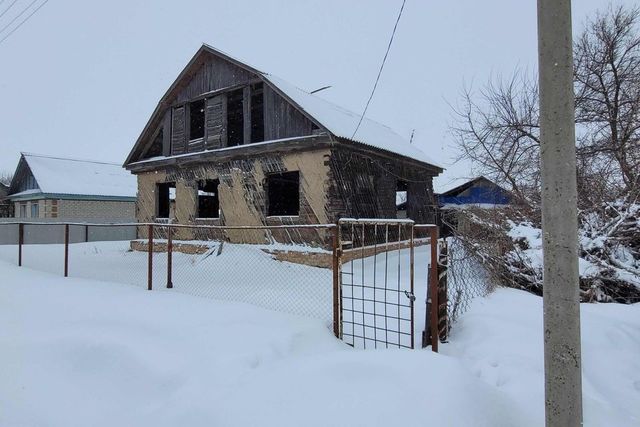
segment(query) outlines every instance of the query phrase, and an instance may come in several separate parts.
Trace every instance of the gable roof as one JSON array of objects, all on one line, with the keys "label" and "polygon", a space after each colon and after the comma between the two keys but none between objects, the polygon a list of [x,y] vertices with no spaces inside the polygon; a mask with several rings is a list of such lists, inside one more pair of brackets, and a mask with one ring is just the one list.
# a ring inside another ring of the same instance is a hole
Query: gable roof
[{"label": "gable roof", "polygon": [[355,134],[361,115],[357,114],[307,92],[273,75],[266,73],[211,46],[204,43],[161,99],[126,161],[125,165],[130,163],[136,148],[149,128],[152,121],[160,112],[161,108],[179,84],[181,80],[187,76],[191,67],[198,63],[198,58],[204,53],[211,54],[226,60],[250,72],[255,74],[308,118],[329,132],[336,137],[362,144],[413,159],[431,165],[442,172],[442,167],[425,153],[411,144],[405,139],[388,127],[365,117]]},{"label": "gable roof", "polygon": [[[96,161],[54,157],[28,153],[21,153],[21,158],[14,176],[14,182],[22,175],[21,168],[27,168],[33,176],[40,190],[28,190],[18,193],[11,193],[12,197],[29,194],[40,194],[78,196],[87,196],[130,199],[136,197],[137,191],[137,182],[136,177],[117,164]],[[10,189],[14,191],[17,183],[13,182]]]},{"label": "gable roof", "polygon": [[275,76],[268,74],[263,74],[264,78],[293,102],[296,107],[313,118],[335,136],[404,156],[441,168],[433,159],[421,150],[412,145],[389,127],[365,117],[354,135],[354,133],[362,116],[351,111],[309,93]]},{"label": "gable roof", "polygon": [[458,194],[479,183],[484,182],[496,187],[506,192],[509,192],[497,184],[487,178],[483,176],[479,176],[467,181],[460,185],[458,185],[446,191],[438,194],[439,196],[446,197],[451,196],[455,196]]}]

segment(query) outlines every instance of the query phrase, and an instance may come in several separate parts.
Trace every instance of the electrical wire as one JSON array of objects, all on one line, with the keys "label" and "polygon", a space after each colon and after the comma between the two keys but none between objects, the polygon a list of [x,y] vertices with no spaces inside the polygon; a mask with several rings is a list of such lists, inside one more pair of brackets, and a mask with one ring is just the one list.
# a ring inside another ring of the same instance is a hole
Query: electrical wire
[{"label": "electrical wire", "polygon": [[6,14],[18,0],[14,0],[1,14],[0,12],[0,18]]},{"label": "electrical wire", "polygon": [[29,9],[30,9],[32,5],[36,3],[39,0],[33,0],[32,2],[17,15],[13,18],[10,22],[0,29],[0,34],[2,33],[8,28],[18,19]]},{"label": "electrical wire", "polygon": [[371,93],[362,114],[355,130],[351,138],[353,140],[363,120],[367,110],[376,90],[379,81],[391,47],[397,28],[405,6],[406,0],[404,0],[401,7],[393,29],[386,51]]},{"label": "electrical wire", "polygon": [[42,3],[36,8],[23,20],[4,37],[0,40],[0,44],[1,44],[16,31],[27,21],[45,5],[49,0],[46,0]]}]

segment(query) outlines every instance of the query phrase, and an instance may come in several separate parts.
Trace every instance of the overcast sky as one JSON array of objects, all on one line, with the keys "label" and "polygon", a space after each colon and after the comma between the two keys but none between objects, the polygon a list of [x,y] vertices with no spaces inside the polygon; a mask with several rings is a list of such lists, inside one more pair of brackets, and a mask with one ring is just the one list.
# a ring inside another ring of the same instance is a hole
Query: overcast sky
[{"label": "overcast sky", "polygon": [[[332,88],[321,93],[322,97],[361,113],[374,81],[402,0],[354,1],[339,0],[149,1],[117,0],[101,1],[51,0],[0,46],[0,171],[14,171],[20,151],[117,162],[122,163],[159,100],[203,41],[308,91],[330,84]],[[473,175],[468,165],[450,164],[456,153],[447,129],[452,117],[448,103],[455,103],[464,83],[483,84],[491,74],[509,74],[517,67],[534,71],[537,67],[536,0],[467,0],[445,1],[408,0],[377,91],[367,115],[395,129],[408,139],[415,128],[414,144],[448,167],[443,179]],[[607,0],[573,0],[574,32],[579,31],[587,16],[607,7]],[[0,19],[0,29],[6,25],[32,1],[18,0]],[[0,14],[14,1],[0,1]],[[5,36],[11,27],[0,34],[0,39]],[[614,3],[636,4],[629,0]]]}]

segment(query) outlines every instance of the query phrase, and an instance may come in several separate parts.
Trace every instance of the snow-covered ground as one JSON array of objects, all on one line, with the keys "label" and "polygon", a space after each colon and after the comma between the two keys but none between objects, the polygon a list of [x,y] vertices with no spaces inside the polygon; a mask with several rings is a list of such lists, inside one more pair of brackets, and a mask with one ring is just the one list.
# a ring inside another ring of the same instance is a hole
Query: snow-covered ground
[{"label": "snow-covered ground", "polygon": [[[333,337],[324,321],[265,310],[252,305],[201,298],[164,290],[149,292],[139,287],[60,276],[15,266],[1,260],[0,302],[0,365],[4,367],[0,387],[0,426],[111,426],[115,425],[158,426],[239,426],[258,425],[291,426],[365,425],[535,426],[543,424],[541,299],[516,290],[499,289],[486,299],[477,299],[470,311],[464,314],[439,356],[427,350],[354,350]],[[582,306],[585,410],[586,426],[634,426],[640,422],[640,305],[603,305]]]},{"label": "snow-covered ground", "polygon": [[[263,250],[292,250],[305,252],[318,252],[313,248],[289,245],[257,245],[225,243],[221,251],[218,242],[198,242],[211,247],[206,253],[190,255],[174,251],[172,282],[175,291],[192,295],[230,301],[243,302],[285,313],[317,318],[330,325],[333,318],[333,276],[331,270],[275,260],[273,256]],[[344,319],[344,332],[350,343],[360,347],[390,344],[409,346],[411,329],[408,292],[410,292],[410,253],[407,248],[344,263],[343,267]],[[129,241],[75,243],[69,246],[69,276],[134,285],[147,288],[148,253],[129,250]],[[32,244],[23,246],[23,266],[59,275],[63,274],[64,246],[57,244]],[[414,291],[416,296],[414,334],[417,343],[424,327],[427,275],[430,253],[429,246],[423,245],[415,248]],[[163,289],[167,282],[167,253],[155,253],[153,259],[153,289]],[[17,263],[17,245],[0,245],[0,260]],[[391,303],[385,304],[385,298]]]}]

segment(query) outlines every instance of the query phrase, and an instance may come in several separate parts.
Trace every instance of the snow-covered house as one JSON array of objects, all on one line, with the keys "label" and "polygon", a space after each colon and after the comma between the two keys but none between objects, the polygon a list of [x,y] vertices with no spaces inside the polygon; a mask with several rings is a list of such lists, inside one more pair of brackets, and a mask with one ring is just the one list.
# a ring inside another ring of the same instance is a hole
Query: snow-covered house
[{"label": "snow-covered house", "polygon": [[453,183],[449,183],[449,188],[436,194],[440,209],[442,230],[442,234],[446,236],[454,232],[468,232],[470,227],[473,225],[473,221],[469,221],[469,210],[476,211],[478,209],[493,209],[507,206],[511,203],[513,198],[511,193],[497,184],[483,176],[481,176],[471,179],[456,179]]},{"label": "snow-covered house", "polygon": [[509,191],[506,190],[497,184],[483,176],[480,176],[475,178],[461,183],[437,195],[438,200],[440,205],[444,207],[449,206],[463,206],[467,205],[482,206],[487,206],[506,205],[510,203],[512,197]]},{"label": "snow-covered house", "polygon": [[431,158],[386,126],[365,118],[358,127],[361,117],[204,44],[161,99],[125,162],[125,167],[138,176],[138,221],[169,219],[185,224],[194,223],[240,225],[328,223],[343,217],[365,217],[394,218],[398,216],[396,202],[397,192],[406,192],[406,216],[420,222],[433,221],[436,208],[431,179],[443,171]]},{"label": "snow-covered house", "polygon": [[9,189],[9,199],[14,205],[16,218],[49,218],[81,220],[135,220],[136,179],[119,164],[64,158],[22,153]]}]

